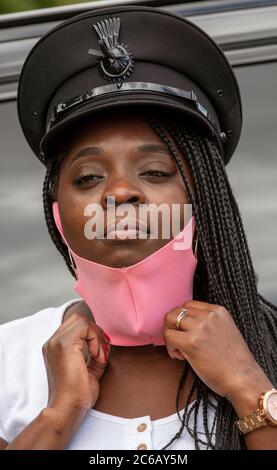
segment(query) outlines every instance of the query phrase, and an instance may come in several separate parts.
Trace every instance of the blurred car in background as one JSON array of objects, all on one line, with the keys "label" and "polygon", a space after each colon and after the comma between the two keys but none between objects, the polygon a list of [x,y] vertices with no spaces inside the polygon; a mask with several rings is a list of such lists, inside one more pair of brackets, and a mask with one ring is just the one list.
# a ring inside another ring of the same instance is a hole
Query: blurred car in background
[{"label": "blurred car in background", "polygon": [[153,5],[183,15],[209,33],[225,52],[234,69],[241,90],[243,109],[243,128],[239,144],[233,157],[226,169],[242,214],[258,280],[259,291],[270,301],[277,304],[277,94],[277,1],[237,0],[173,2],[157,1],[132,1],[126,2],[98,1],[89,3],[10,14],[0,16],[0,272],[1,276],[0,287],[1,304],[0,323],[31,314],[43,308],[62,303],[78,296],[74,291],[75,282],[49,237],[43,215],[42,196],[42,186],[44,175],[44,167],[37,159],[25,140],[18,121],[16,108],[17,84],[22,65],[29,51],[40,38],[50,29],[66,19],[87,10],[112,3]]}]

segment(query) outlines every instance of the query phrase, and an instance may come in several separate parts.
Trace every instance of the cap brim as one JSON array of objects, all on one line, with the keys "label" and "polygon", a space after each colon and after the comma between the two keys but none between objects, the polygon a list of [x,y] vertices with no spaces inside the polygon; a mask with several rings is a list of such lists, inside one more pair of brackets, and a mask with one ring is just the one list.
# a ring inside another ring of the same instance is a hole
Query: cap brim
[{"label": "cap brim", "polygon": [[96,99],[90,103],[84,104],[77,109],[68,112],[68,116],[65,116],[62,121],[58,123],[47,132],[40,142],[40,148],[47,160],[51,158],[51,150],[56,142],[61,133],[65,133],[68,128],[74,123],[97,112],[118,108],[134,106],[155,107],[164,108],[164,113],[174,112],[181,113],[184,118],[184,123],[197,125],[208,132],[211,136],[215,137],[222,152],[223,152],[223,145],[215,129],[205,117],[198,111],[188,104],[187,105],[176,98],[157,94],[153,96],[153,92],[136,91],[131,92],[117,93],[117,97],[108,97]]}]

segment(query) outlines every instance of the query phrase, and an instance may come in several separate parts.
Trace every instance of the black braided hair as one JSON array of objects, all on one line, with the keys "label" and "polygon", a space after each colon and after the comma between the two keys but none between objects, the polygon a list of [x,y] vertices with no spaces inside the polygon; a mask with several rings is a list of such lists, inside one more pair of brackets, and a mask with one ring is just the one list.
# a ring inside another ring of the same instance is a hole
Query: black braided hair
[{"label": "black braided hair", "polygon": [[[157,120],[151,112],[143,115],[146,121],[168,146],[181,174],[195,218],[198,236],[198,264],[195,272],[193,298],[198,300],[223,306],[229,311],[253,355],[274,386],[277,387],[277,307],[265,299],[257,292],[257,283],[240,212],[228,179],[218,144],[212,136],[192,122],[186,122],[185,118],[173,113],[168,113]],[[178,387],[176,399],[176,410],[181,423],[180,429],[162,449],[166,449],[182,435],[184,428],[193,437],[196,449],[200,449],[200,444],[205,445],[207,449],[246,449],[246,444],[234,423],[238,418],[230,402],[207,387],[194,372],[186,360]],[[58,150],[47,163],[47,169],[43,189],[43,200],[46,223],[52,240],[64,259],[71,274],[75,277],[67,250],[55,225],[52,212],[53,188],[57,186],[61,162],[67,151]],[[179,411],[179,403],[181,392],[189,371],[191,371],[194,380],[181,418]],[[172,143],[173,138],[188,166],[194,183],[193,192],[183,169],[182,160]],[[197,419],[201,403],[202,409],[205,442],[201,439],[197,430]],[[214,417],[210,430],[208,416],[209,409],[214,409]],[[197,399],[190,404],[195,389]],[[192,415],[194,423],[193,430],[190,426]]]},{"label": "black braided hair", "polygon": [[58,179],[60,171],[60,167],[63,160],[67,154],[67,147],[59,141],[54,148],[53,153],[56,158],[45,159],[46,167],[46,173],[43,185],[43,204],[46,223],[49,233],[54,244],[63,257],[68,268],[71,274],[77,279],[76,275],[71,263],[68,252],[67,246],[63,242],[55,223],[52,208],[52,204],[56,197],[56,193],[58,186]]}]

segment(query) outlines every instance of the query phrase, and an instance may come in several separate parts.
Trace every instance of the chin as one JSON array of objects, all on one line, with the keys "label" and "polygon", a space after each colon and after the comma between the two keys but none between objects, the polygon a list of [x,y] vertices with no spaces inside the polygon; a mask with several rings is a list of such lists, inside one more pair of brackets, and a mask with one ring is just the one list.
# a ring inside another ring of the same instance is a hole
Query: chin
[{"label": "chin", "polygon": [[160,248],[164,244],[157,240],[148,238],[148,239],[120,240],[112,240],[102,239],[101,241],[105,247],[104,255],[101,259],[101,263],[107,266],[117,268],[121,268],[131,266],[141,261],[152,254]]},{"label": "chin", "polygon": [[102,258],[102,263],[108,266],[116,268],[121,268],[131,266],[143,260],[148,254],[143,253],[129,246],[121,246],[117,250],[114,246],[112,251],[109,256],[105,256],[105,259]]},{"label": "chin", "polygon": [[130,250],[125,251],[127,252],[117,253],[109,260],[109,264],[104,263],[110,267],[119,268],[128,267],[133,265],[143,260],[143,257],[138,253],[130,252]]}]

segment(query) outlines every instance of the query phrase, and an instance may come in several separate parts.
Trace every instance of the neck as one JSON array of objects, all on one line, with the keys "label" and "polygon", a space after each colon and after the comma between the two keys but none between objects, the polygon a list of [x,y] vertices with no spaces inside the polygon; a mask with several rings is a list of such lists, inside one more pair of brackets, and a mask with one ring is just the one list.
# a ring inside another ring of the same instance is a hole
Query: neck
[{"label": "neck", "polygon": [[146,368],[144,367],[151,366],[154,362],[156,366],[157,364],[172,361],[168,353],[166,346],[156,346],[152,344],[149,344],[141,346],[123,346],[111,345],[110,348],[109,362],[116,366],[116,365],[121,366],[132,369],[135,367],[133,366]]}]

